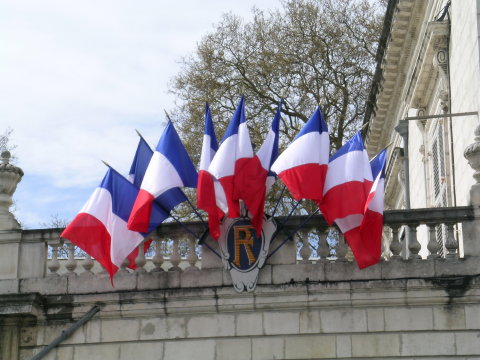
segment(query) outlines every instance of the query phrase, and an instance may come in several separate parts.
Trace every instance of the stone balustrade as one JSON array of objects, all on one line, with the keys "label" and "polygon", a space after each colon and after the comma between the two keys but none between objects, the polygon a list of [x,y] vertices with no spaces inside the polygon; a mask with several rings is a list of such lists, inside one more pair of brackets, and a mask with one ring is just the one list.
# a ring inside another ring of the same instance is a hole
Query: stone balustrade
[{"label": "stone balustrade", "polygon": [[[305,216],[277,217],[278,232],[270,247],[270,256],[260,273],[259,284],[284,284],[292,282],[392,279],[415,277],[432,277],[445,275],[472,275],[478,273],[478,254],[466,253],[461,258],[458,245],[462,240],[467,250],[469,241],[475,241],[475,237],[463,230],[463,240],[458,230],[475,221],[473,207],[456,207],[385,211],[383,258],[381,263],[363,270],[359,270],[343,237],[335,227],[329,227],[320,214],[309,218]],[[96,261],[76,248],[68,240],[60,238],[62,228],[23,230],[19,235],[22,253],[31,255],[23,261],[30,266],[17,278],[12,278],[12,288],[20,287],[25,292],[55,293],[100,292],[134,289],[159,289],[222,286],[231,285],[230,275],[223,268],[222,262],[215,252],[219,252],[217,243],[208,237],[205,245],[198,245],[195,238],[176,223],[165,223],[147,239],[153,240],[144,254],[144,244],[140,245],[138,255],[133,264],[125,261],[113,279],[114,287],[110,284],[108,275]],[[420,257],[421,247],[416,235],[416,228],[422,225],[427,225],[429,241],[422,241],[428,256]],[[402,253],[404,239],[401,235],[408,226],[411,233],[408,256]],[[201,234],[206,230],[201,222],[191,222],[185,224],[193,233]],[[443,227],[443,244],[437,240],[439,227]],[[296,235],[288,237],[297,230]]]}]

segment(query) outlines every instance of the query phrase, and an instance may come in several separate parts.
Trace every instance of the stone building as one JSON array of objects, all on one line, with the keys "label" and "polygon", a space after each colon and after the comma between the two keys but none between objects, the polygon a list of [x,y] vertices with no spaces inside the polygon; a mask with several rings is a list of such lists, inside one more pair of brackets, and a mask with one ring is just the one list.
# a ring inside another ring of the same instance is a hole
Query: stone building
[{"label": "stone building", "polygon": [[[392,0],[388,6],[368,115],[367,147],[371,155],[392,142],[386,183],[385,258],[381,263],[361,271],[346,257],[347,247],[343,239],[332,250],[326,240],[327,226],[321,217],[314,217],[303,227],[296,239],[302,249],[297,253],[297,245],[291,240],[270,258],[260,272],[256,289],[251,292],[235,292],[230,275],[218,258],[207,248],[198,249],[184,229],[174,224],[161,225],[154,237],[154,255],[147,259],[139,252],[135,272],[123,267],[115,277],[115,287],[111,286],[108,276],[89,256],[77,258],[72,243],[60,244],[60,229],[22,230],[9,211],[13,193],[24,172],[9,163],[9,153],[3,153],[0,168],[0,359],[29,359],[40,354],[50,344],[55,343],[44,359],[253,359],[480,359],[480,160],[480,130],[475,130],[478,125],[480,67],[478,42],[480,3],[473,0],[453,0],[445,13],[446,1]],[[296,216],[288,221],[286,228],[271,244],[273,250],[289,232],[304,221]],[[313,230],[321,234],[314,250],[308,245],[308,233]],[[186,224],[198,233],[202,231],[200,223]],[[409,180],[410,198],[405,197],[405,177]],[[421,116],[444,115],[440,118],[417,119]]]}]

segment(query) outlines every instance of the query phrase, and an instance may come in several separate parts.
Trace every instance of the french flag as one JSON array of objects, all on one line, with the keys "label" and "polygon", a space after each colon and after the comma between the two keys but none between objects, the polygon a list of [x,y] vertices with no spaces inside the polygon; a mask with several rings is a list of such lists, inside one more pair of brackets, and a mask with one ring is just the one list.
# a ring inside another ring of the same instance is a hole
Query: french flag
[{"label": "french flag", "polygon": [[363,220],[360,227],[359,236],[354,236],[352,242],[359,241],[358,244],[353,243],[353,247],[357,249],[355,256],[358,265],[360,269],[376,264],[380,262],[383,227],[384,195],[385,170],[386,162],[386,148],[370,161],[373,178],[375,179],[366,201]]},{"label": "french flag", "polygon": [[281,116],[281,112],[283,101],[282,99],[278,106],[277,111],[274,118],[270,129],[264,142],[258,151],[257,150],[256,156],[258,157],[263,168],[268,172],[266,180],[266,193],[274,183],[276,178],[276,174],[270,169],[278,156],[279,132],[279,127]]},{"label": "french flag", "polygon": [[253,151],[247,126],[245,121],[244,102],[244,98],[242,97],[228,126],[219,148],[208,167],[208,172],[214,176],[220,183],[223,188],[228,208],[228,217],[235,218],[240,217],[239,199],[245,200],[244,196],[247,189],[247,185],[250,177],[255,175],[248,172],[249,170],[248,162],[253,158]]},{"label": "french flag", "polygon": [[179,187],[188,187],[195,188],[197,184],[198,176],[194,166],[185,149],[171,121],[168,121],[163,133],[151,158],[142,181],[140,189],[128,221],[128,229],[140,232],[146,232],[149,226],[152,207],[154,201],[160,204],[165,211],[169,212],[177,205],[187,199]]},{"label": "french flag", "polygon": [[[205,116],[205,126],[201,156],[198,175],[197,194],[197,207],[204,210],[208,213],[208,219],[210,234],[214,239],[218,240],[220,233],[220,229],[219,224],[221,219],[228,210],[222,186],[215,187],[215,182],[217,182],[207,170],[214,156],[218,149],[218,144],[216,138],[210,110],[208,103],[206,103]],[[219,204],[217,204],[217,200],[216,191],[218,194]]]},{"label": "french flag", "polygon": [[152,207],[151,219],[144,233],[128,230],[127,221],[139,191],[137,187],[110,167],[99,187],[97,187],[84,206],[73,220],[62,233],[61,237],[69,240],[93,257],[102,265],[112,278],[126,257],[130,255],[144,239],[146,235],[156,229],[169,215],[157,205]]},{"label": "french flag", "polygon": [[275,181],[275,173],[270,170],[271,166],[278,156],[279,130],[279,126],[281,114],[282,100],[280,102],[268,133],[262,145],[253,158],[246,163],[243,172],[249,175],[248,182],[243,186],[247,189],[244,196],[244,201],[252,217],[252,224],[259,235],[263,226],[264,212],[264,207],[266,194]]},{"label": "french flag", "polygon": [[318,107],[315,112],[294,139],[292,143],[278,157],[270,169],[274,172],[277,173],[292,195],[296,200],[307,199],[311,199],[320,202],[323,196],[323,188],[327,172],[330,143],[327,126]]},{"label": "french flag", "polygon": [[153,151],[141,135],[139,141],[137,148],[127,179],[139,188],[140,188],[142,182],[147,168],[153,154]]},{"label": "french flag", "polygon": [[367,153],[364,148],[361,133],[359,131],[330,158],[323,193],[323,201],[317,202],[326,220],[330,225],[335,221],[343,233],[361,224],[367,197],[373,182],[372,179],[372,173]]}]

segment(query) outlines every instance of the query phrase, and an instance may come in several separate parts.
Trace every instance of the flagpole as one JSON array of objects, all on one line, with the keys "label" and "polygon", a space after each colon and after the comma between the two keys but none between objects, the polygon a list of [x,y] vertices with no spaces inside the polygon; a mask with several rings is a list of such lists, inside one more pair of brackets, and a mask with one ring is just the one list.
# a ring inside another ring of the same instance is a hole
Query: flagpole
[{"label": "flagpole", "polygon": [[[291,240],[296,233],[316,214],[319,212],[319,211],[318,207],[314,212],[310,214],[307,218],[288,235],[281,244],[274,249],[271,253],[267,255],[266,260],[268,259],[276,253],[287,241]],[[270,241],[273,241],[273,237],[272,240]]]},{"label": "flagpole", "polygon": [[283,187],[278,200],[277,201],[277,202],[271,215],[273,218],[277,210],[279,204],[282,199],[284,193],[286,189],[286,185],[283,185]]},{"label": "flagpole", "polygon": [[[279,230],[283,229],[283,228],[295,210],[300,204],[302,202],[302,198],[300,201],[299,199],[293,208],[287,216],[285,220],[280,224],[279,225]],[[276,236],[279,232],[280,231],[276,231],[274,235],[272,236],[271,241],[272,242],[276,237]]]}]

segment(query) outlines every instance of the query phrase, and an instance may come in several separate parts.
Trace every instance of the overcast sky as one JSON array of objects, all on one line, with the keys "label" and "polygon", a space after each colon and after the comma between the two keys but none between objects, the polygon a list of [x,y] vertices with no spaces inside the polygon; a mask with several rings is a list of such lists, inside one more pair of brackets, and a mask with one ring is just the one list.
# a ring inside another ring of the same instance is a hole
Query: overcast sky
[{"label": "overcast sky", "polygon": [[39,228],[54,215],[64,219],[72,219],[101,180],[106,170],[100,160],[105,160],[122,173],[128,172],[138,140],[135,129],[140,130],[154,148],[163,128],[164,120],[163,109],[173,109],[175,98],[167,93],[168,83],[179,70],[179,59],[192,53],[203,35],[213,30],[223,13],[232,12],[246,18],[251,18],[251,8],[272,9],[280,6],[279,0],[193,0],[183,1],[145,0],[141,1],[127,0],[103,1],[83,0],[0,0],[0,134],[8,127],[13,129],[11,142],[19,147],[14,151],[25,174],[14,195],[16,216],[25,228]]}]

